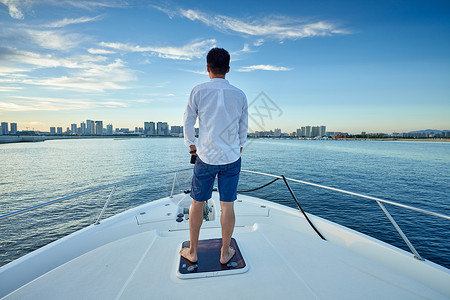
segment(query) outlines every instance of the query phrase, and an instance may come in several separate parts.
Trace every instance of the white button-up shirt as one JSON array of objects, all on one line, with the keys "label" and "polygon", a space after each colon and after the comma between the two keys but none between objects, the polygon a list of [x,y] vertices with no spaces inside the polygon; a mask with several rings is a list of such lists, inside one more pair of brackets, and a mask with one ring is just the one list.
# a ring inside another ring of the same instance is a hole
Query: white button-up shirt
[{"label": "white button-up shirt", "polygon": [[[193,88],[188,101],[184,116],[184,142],[186,146],[196,145],[197,150],[197,154],[204,163],[215,165],[222,165],[234,162],[238,160],[240,156],[240,148],[245,146],[247,140],[248,122],[248,106],[246,97],[243,91],[231,85],[227,80],[220,78],[214,78],[207,82],[199,85]],[[196,143],[194,126],[196,122],[197,116],[199,121],[199,130],[198,143]]]}]

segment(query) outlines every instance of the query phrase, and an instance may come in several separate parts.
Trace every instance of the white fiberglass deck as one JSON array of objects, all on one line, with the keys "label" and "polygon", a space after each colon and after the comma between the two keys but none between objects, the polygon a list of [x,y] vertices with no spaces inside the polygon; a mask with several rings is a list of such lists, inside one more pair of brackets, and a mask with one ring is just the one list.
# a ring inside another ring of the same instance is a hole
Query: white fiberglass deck
[{"label": "white fiberglass deck", "polygon": [[[410,254],[325,220],[311,216],[313,222],[328,240],[321,240],[298,211],[279,205],[250,197],[239,195],[236,205],[236,227],[233,236],[238,242],[249,269],[246,273],[206,278],[179,279],[176,274],[180,244],[189,238],[188,221],[179,222],[175,220],[178,213],[190,205],[191,199],[183,194],[144,205],[103,221],[99,225],[91,226],[28,255],[0,269],[0,297],[17,288],[5,299],[224,299],[272,299],[276,298],[321,299],[446,299],[450,296],[450,271],[429,262],[418,261]],[[211,220],[203,223],[200,239],[220,238],[220,207],[217,193],[213,193],[213,197],[209,202],[212,207]],[[11,286],[21,280],[25,285],[21,287]]]}]

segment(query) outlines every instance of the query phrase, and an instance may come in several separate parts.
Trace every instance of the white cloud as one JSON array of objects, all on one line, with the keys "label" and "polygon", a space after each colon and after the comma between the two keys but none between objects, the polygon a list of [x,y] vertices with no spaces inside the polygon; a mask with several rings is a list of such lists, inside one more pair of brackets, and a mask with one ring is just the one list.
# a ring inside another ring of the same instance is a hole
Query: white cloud
[{"label": "white cloud", "polygon": [[23,108],[25,108],[25,106],[21,105],[11,102],[2,102],[4,101],[0,102],[0,111],[19,111],[28,110]]},{"label": "white cloud", "polygon": [[115,52],[116,51],[101,49],[95,49],[91,48],[87,50],[89,53],[94,54],[103,54],[101,55],[108,54],[114,54]]},{"label": "white cloud", "polygon": [[258,39],[257,41],[252,44],[255,46],[260,46],[264,43],[264,39]]},{"label": "white cloud", "polygon": [[[108,8],[127,7],[128,3],[124,1],[120,0],[106,0],[102,1],[80,0],[47,0],[46,3],[51,5],[67,7],[67,6],[71,6],[92,11],[99,8]],[[10,16],[15,19],[24,19],[24,12],[23,14],[24,7],[30,9],[35,3],[39,3],[44,1],[28,0],[0,0],[0,4],[1,3],[8,7]]]},{"label": "white cloud", "polygon": [[111,43],[101,42],[99,46],[110,48],[118,51],[125,52],[149,52],[163,58],[178,60],[191,60],[194,58],[199,58],[203,57],[206,52],[211,48],[215,47],[216,41],[215,39],[208,39],[210,40],[196,41],[192,42],[186,45],[179,47],[175,47],[171,46],[167,47],[147,46],[141,47],[143,46],[118,43]]},{"label": "white cloud", "polygon": [[158,10],[168,15],[171,20],[175,15],[176,17],[177,13],[177,12],[172,9],[166,8],[160,6],[154,5],[151,6]]},{"label": "white cloud", "polygon": [[18,87],[6,86],[0,86],[0,92],[8,92],[20,90],[22,89],[22,87]]},{"label": "white cloud", "polygon": [[94,64],[87,68],[66,76],[62,76],[54,78],[36,79],[26,79],[22,81],[22,83],[32,85],[38,85],[53,89],[57,89],[72,90],[80,92],[87,91],[92,91],[101,92],[108,90],[126,89],[125,83],[136,79],[134,71],[125,67],[124,63],[119,58],[115,61],[107,65],[98,65]]},{"label": "white cloud", "polygon": [[[8,76],[11,80],[12,75],[14,75],[17,73],[27,72],[30,69],[16,67],[12,67],[6,66],[6,62],[2,62],[1,58],[0,61],[3,64],[0,68],[0,76]],[[1,78],[0,81],[3,81]]]},{"label": "white cloud", "polygon": [[67,5],[84,9],[89,10],[91,10],[99,8],[117,8],[124,7],[128,6],[128,3],[124,1],[120,0],[110,0],[100,1],[84,0],[86,1],[78,0],[73,1],[69,0],[65,0],[67,1],[61,1],[61,3],[60,4],[64,6]]},{"label": "white cloud", "polygon": [[49,30],[39,30],[27,29],[25,31],[30,39],[43,48],[54,50],[60,50],[64,51],[76,47],[82,40],[82,36],[78,34],[69,34],[61,31]]},{"label": "white cloud", "polygon": [[80,109],[91,109],[99,107],[108,107],[110,108],[125,107],[129,106],[128,103],[117,101],[96,101],[85,99],[56,98],[46,97],[37,97],[15,96],[4,101],[0,102],[0,112],[3,111],[56,111]]},{"label": "white cloud", "polygon": [[11,0],[0,0],[0,3],[2,3],[6,6],[8,7],[10,16],[15,19],[24,19],[24,16],[20,8],[18,7],[25,1]]},{"label": "white cloud", "polygon": [[1,48],[0,57],[0,63],[5,64],[14,62],[23,65],[23,64],[31,65],[31,67],[25,68],[26,67],[3,68],[0,69],[0,73],[9,71],[9,73],[22,71],[23,72],[28,72],[36,68],[51,68],[62,67],[72,69],[77,69],[93,67],[97,65],[97,63],[105,61],[107,58],[100,56],[90,56],[86,55],[82,56],[61,58],[48,54],[40,54],[28,51],[23,51],[12,48]]},{"label": "white cloud", "polygon": [[272,65],[253,65],[251,66],[245,66],[238,69],[237,71],[242,72],[247,72],[259,70],[270,71],[289,71],[293,69],[291,68],[274,66]]},{"label": "white cloud", "polygon": [[209,75],[207,71],[205,69],[204,71],[194,70],[183,69],[182,71],[184,71],[196,74],[205,75]]},{"label": "white cloud", "polygon": [[245,43],[242,49],[235,51],[230,53],[231,57],[231,60],[234,61],[233,57],[238,56],[245,53],[256,52],[252,50],[251,50],[248,44],[246,43]]},{"label": "white cloud", "polygon": [[67,51],[90,39],[89,37],[78,33],[71,33],[65,30],[61,29],[48,30],[48,29],[43,30],[36,27],[31,28],[31,27],[24,25],[18,25],[16,26],[7,26],[0,31],[0,39],[4,45],[13,46],[24,48],[35,48],[36,45],[46,49],[54,50]]},{"label": "white cloud", "polygon": [[[178,15],[186,18],[192,21],[198,21],[222,31],[239,33],[240,34],[258,37],[264,37],[280,39],[295,39],[319,36],[327,36],[339,34],[348,34],[349,32],[339,28],[334,24],[330,22],[324,21],[309,22],[284,16],[273,16],[257,19],[242,20],[235,18],[222,15],[210,15],[197,10],[187,9],[170,10],[157,8],[172,17]],[[260,46],[264,40],[260,38],[254,44]]]},{"label": "white cloud", "polygon": [[[14,83],[18,83],[42,86],[53,89],[64,89],[80,91],[96,91],[100,92],[113,89],[123,89],[127,88],[126,83],[136,79],[135,72],[127,67],[123,61],[119,59],[109,63],[106,57],[100,56],[91,56],[87,55],[81,56],[60,58],[49,54],[45,55],[27,51],[21,51],[11,48],[1,48],[0,64],[13,63],[19,64],[22,67],[8,68],[0,68],[0,74],[10,77],[14,74]],[[67,74],[57,77],[33,77],[31,72],[36,69],[47,68],[62,68],[61,71]],[[31,73],[30,75],[22,78],[16,74],[18,71]]]},{"label": "white cloud", "polygon": [[95,17],[83,17],[72,19],[65,18],[62,20],[56,21],[43,26],[45,27],[54,28],[58,28],[68,26],[66,25],[85,23],[95,21],[96,21],[102,18],[102,16],[97,16]]}]

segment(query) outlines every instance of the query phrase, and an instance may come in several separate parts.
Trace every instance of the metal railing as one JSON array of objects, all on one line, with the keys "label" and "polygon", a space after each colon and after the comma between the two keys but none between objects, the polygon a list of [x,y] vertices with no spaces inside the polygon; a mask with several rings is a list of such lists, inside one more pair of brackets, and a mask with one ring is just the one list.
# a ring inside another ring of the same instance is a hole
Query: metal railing
[{"label": "metal railing", "polygon": [[[445,219],[450,220],[450,216],[414,207],[375,197],[365,195],[344,190],[304,181],[266,173],[247,170],[241,170],[242,172],[276,178],[283,179],[289,181],[320,188],[337,192],[351,195],[371,200],[376,201],[389,220],[400,235],[416,258],[420,260],[424,260],[417,251],[391,215],[383,204],[387,204],[429,215]],[[50,205],[83,195],[111,187],[113,187],[95,223],[95,226],[99,224],[110,202],[110,201],[118,186],[135,181],[141,180],[156,176],[174,173],[174,177],[171,190],[169,197],[172,198],[175,189],[175,185],[178,181],[177,173],[194,169],[191,167],[189,168],[179,169],[161,172],[117,182],[67,196],[12,212],[0,216],[0,220],[31,211]]]},{"label": "metal railing", "polygon": [[73,198],[111,187],[113,188],[100,213],[97,219],[97,221],[93,224],[98,225],[103,215],[106,210],[113,195],[116,190],[117,186],[136,181],[145,179],[156,176],[174,173],[174,178],[170,195],[172,198],[177,178],[177,173],[194,169],[191,167],[189,168],[179,169],[161,172],[156,173],[144,176],[134,178],[110,184],[99,187],[60,198],[50,201],[29,207],[1,215],[0,216],[0,220],[31,211],[50,205],[54,204]]},{"label": "metal railing", "polygon": [[[290,181],[320,188],[337,192],[351,195],[359,197],[376,201],[384,213],[397,231],[405,242],[410,250],[414,254],[415,258],[423,261],[424,260],[420,255],[402,230],[383,204],[383,203],[414,211],[421,213],[426,214],[445,219],[450,220],[450,216],[434,212],[429,211],[411,206],[390,201],[375,197],[365,195],[344,190],[304,181],[285,177],[286,180]],[[266,176],[269,177],[282,179],[284,176],[280,176],[266,173],[247,170],[242,170],[242,172]]]}]

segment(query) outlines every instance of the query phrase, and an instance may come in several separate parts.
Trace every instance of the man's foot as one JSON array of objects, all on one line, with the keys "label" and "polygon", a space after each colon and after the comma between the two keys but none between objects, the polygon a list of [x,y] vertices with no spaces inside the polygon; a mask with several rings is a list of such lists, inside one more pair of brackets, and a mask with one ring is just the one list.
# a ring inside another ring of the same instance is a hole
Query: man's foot
[{"label": "man's foot", "polygon": [[196,263],[198,259],[196,253],[195,255],[190,252],[190,248],[182,248],[179,253],[182,257],[193,263]]},{"label": "man's foot", "polygon": [[235,254],[235,249],[233,247],[229,247],[228,252],[222,251],[220,261],[221,264],[226,264],[232,259]]}]

